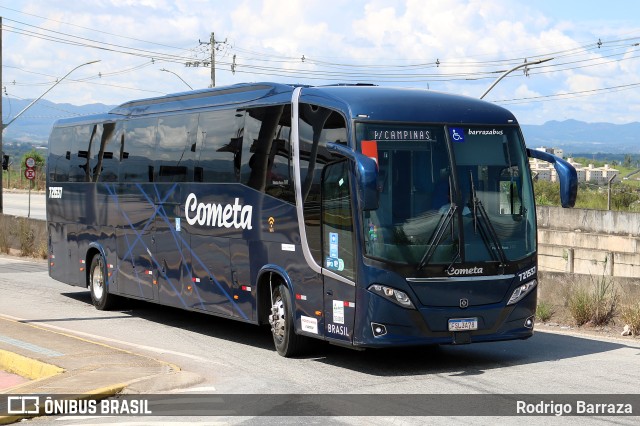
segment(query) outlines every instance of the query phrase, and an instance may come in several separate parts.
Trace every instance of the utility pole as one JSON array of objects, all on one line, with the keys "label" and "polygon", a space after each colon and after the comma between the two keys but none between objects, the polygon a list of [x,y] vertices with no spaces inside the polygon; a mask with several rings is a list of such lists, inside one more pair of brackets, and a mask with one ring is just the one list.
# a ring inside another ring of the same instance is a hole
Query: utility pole
[{"label": "utility pole", "polygon": [[611,186],[613,181],[617,175],[618,174],[614,174],[608,181],[607,186],[607,195],[608,193],[607,202],[607,210],[610,211],[611,209],[611,194],[612,190]]},{"label": "utility pole", "polygon": [[211,52],[211,88],[215,88],[215,37],[214,32],[211,32],[210,40]]},{"label": "utility pole", "polygon": [[[210,38],[210,42],[203,42],[199,40],[200,46],[205,44],[210,46],[210,62],[209,62],[211,69],[211,83],[210,88],[215,88],[215,53],[219,46],[223,44],[227,44],[227,38],[223,41],[216,41],[214,32],[211,32]],[[186,65],[189,66],[199,66],[200,62],[196,61],[194,62],[187,62]],[[207,62],[202,63],[206,66]]]},{"label": "utility pole", "polygon": [[[2,123],[2,62],[2,32],[3,34],[2,27],[2,17],[0,17],[0,155],[4,154],[3,153],[2,148],[2,135],[4,127]],[[3,191],[2,170],[0,170],[0,214],[4,213],[3,212]]]}]

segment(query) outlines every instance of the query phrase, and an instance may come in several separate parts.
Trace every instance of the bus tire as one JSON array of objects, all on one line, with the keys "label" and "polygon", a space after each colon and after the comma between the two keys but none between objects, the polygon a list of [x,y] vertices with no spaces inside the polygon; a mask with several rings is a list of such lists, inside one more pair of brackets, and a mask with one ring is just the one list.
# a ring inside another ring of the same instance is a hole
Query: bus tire
[{"label": "bus tire", "polygon": [[105,262],[101,254],[96,254],[92,259],[88,276],[88,285],[90,292],[93,305],[99,310],[108,310],[112,308],[115,302],[115,296],[108,293],[106,281],[106,273]]},{"label": "bus tire", "polygon": [[290,357],[300,354],[304,342],[304,337],[300,336],[295,333],[295,328],[293,310],[293,306],[290,293],[284,284],[279,284],[273,291],[273,303],[269,320],[270,325],[275,346],[277,351],[281,356]]}]

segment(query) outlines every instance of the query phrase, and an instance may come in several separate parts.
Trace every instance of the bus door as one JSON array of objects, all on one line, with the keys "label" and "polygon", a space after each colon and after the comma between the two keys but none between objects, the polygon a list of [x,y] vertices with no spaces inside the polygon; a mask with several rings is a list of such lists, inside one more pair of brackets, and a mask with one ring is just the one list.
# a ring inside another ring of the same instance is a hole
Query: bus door
[{"label": "bus door", "polygon": [[353,337],[353,331],[355,315],[355,265],[353,216],[351,203],[352,199],[349,175],[349,161],[343,160],[325,166],[322,175],[322,250],[324,262],[323,277],[324,281],[325,301],[324,309],[326,338],[351,342]]}]

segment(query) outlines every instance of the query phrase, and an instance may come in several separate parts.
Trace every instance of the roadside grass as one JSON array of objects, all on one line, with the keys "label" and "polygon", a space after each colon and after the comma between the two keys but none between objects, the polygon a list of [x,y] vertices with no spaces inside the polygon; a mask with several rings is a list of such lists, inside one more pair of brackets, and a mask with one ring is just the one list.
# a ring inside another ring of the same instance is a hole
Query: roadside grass
[{"label": "roadside grass", "polygon": [[610,324],[617,311],[618,300],[619,298],[613,280],[603,274],[601,277],[591,277],[592,286],[580,286],[574,285],[568,297],[568,306],[570,314],[577,326],[587,325],[598,326],[602,326]]},{"label": "roadside grass", "polygon": [[621,318],[624,322],[629,328],[633,336],[637,336],[640,335],[640,302],[634,303],[636,304],[626,305],[621,308]]},{"label": "roadside grass", "polygon": [[539,301],[536,310],[536,319],[539,321],[544,323],[549,321],[553,316],[555,312],[551,304],[547,302],[543,301]]}]

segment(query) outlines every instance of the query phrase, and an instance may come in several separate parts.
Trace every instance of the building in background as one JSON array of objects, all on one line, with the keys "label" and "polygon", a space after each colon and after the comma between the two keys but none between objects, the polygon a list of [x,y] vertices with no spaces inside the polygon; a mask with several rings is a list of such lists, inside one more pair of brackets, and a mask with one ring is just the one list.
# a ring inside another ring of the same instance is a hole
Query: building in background
[{"label": "building in background", "polygon": [[[611,178],[619,173],[619,170],[611,167],[607,163],[602,167],[595,167],[592,163],[585,167],[583,164],[577,162],[571,157],[566,160],[576,169],[579,182],[586,182],[598,184],[606,184]],[[557,175],[553,166],[549,163],[543,162],[536,159],[530,159],[530,169],[535,179],[553,182],[557,182]],[[562,158],[563,150],[556,148],[541,147],[534,149],[550,153]]]}]

